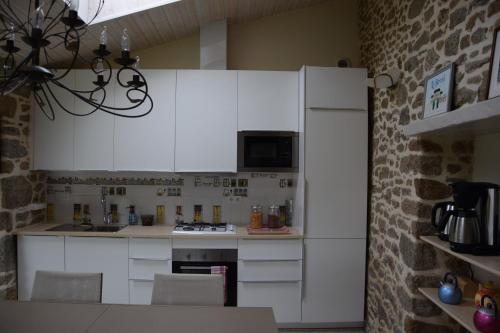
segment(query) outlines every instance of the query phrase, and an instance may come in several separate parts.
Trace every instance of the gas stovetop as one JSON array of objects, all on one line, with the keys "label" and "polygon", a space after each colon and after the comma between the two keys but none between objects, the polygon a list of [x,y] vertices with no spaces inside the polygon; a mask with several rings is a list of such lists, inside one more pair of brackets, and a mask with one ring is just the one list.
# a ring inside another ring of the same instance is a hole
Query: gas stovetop
[{"label": "gas stovetop", "polygon": [[213,224],[201,222],[197,223],[182,223],[175,225],[173,233],[178,234],[205,234],[209,235],[211,234],[215,235],[228,234],[236,234],[236,227],[231,224],[222,223],[218,224]]}]

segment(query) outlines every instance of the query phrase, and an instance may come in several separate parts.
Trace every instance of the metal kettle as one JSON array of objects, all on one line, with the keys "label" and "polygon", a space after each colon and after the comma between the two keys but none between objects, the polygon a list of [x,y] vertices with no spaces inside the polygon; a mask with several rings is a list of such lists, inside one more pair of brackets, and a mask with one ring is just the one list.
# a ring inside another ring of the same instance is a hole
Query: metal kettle
[{"label": "metal kettle", "polygon": [[[498,314],[497,304],[494,298],[488,295],[484,295],[481,299],[481,304],[478,310],[474,314],[473,320],[475,326],[480,332],[485,333],[496,333],[500,332],[500,318]],[[487,307],[485,304],[485,300],[488,299],[492,302]]]},{"label": "metal kettle", "polygon": [[[449,222],[449,215],[447,215],[447,212],[455,210],[455,206],[454,202],[446,201],[448,202],[440,202],[434,205],[432,209],[431,223],[438,229],[439,233],[438,237],[442,240],[448,241],[450,224]],[[445,217],[448,217],[446,220]]]},{"label": "metal kettle", "polygon": [[462,291],[460,290],[456,276],[450,272],[447,272],[444,276],[443,280],[440,282],[440,286],[438,292],[439,299],[444,303],[449,304],[459,304],[462,299]]},{"label": "metal kettle", "polygon": [[457,209],[459,210],[448,211],[443,218],[449,225],[449,234],[450,250],[461,253],[474,253],[480,243],[480,224],[479,219],[475,210],[469,210]]}]

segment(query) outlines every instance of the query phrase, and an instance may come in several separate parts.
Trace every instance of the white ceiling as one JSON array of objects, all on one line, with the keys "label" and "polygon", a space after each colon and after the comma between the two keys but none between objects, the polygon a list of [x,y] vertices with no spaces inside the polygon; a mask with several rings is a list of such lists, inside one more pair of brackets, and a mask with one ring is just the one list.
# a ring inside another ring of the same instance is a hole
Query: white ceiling
[{"label": "white ceiling", "polygon": [[[131,51],[147,48],[172,41],[199,32],[200,25],[212,21],[227,18],[228,24],[235,24],[317,4],[326,0],[184,0],[173,2],[166,0],[132,0],[133,3],[141,4],[143,9],[147,7],[156,6],[142,11],[108,20],[112,15],[121,15],[117,11],[109,8],[102,12],[101,20],[107,20],[91,25],[82,39],[82,43],[80,55],[89,60],[93,57],[92,50],[98,48],[99,35],[105,24],[108,28],[109,36],[108,48],[113,52],[113,56],[120,56],[120,40],[123,28],[127,28],[131,41]],[[71,54],[61,46],[51,50],[52,44],[49,48],[49,53],[53,59],[52,63],[60,65],[71,58]],[[25,15],[29,0],[16,0],[11,2],[16,12]],[[105,4],[116,6],[117,1],[124,0],[105,0]],[[122,12],[129,12],[131,8],[124,5]],[[88,0],[90,8],[96,0]],[[45,0],[46,8],[51,0]],[[161,2],[172,2],[157,6]],[[18,44],[23,44],[19,40]]]}]

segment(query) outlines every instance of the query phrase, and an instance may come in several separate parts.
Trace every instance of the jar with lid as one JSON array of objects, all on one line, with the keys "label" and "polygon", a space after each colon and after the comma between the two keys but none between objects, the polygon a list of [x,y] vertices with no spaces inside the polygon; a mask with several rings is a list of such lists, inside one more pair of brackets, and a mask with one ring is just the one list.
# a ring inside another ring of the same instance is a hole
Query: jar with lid
[{"label": "jar with lid", "polygon": [[73,223],[75,224],[79,224],[81,221],[81,204],[74,204],[73,207]]},{"label": "jar with lid", "polygon": [[280,219],[280,213],[279,206],[277,205],[271,205],[268,210],[268,227],[271,228],[278,228],[282,227]]},{"label": "jar with lid", "polygon": [[262,206],[258,205],[254,205],[250,207],[252,208],[251,209],[250,228],[255,229],[263,228],[262,227],[262,223],[263,217]]}]

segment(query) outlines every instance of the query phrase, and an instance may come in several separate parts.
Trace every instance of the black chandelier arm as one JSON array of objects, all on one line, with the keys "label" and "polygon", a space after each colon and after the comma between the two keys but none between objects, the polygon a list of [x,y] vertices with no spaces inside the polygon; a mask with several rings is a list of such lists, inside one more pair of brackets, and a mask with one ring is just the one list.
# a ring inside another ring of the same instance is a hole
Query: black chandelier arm
[{"label": "black chandelier arm", "polygon": [[[148,99],[150,103],[150,107],[149,108],[146,112],[136,115],[129,115],[121,113],[113,112],[121,108],[108,107],[102,108],[101,109],[102,111],[115,116],[126,118],[138,118],[143,117],[147,115],[152,111],[153,107],[153,102],[152,98],[148,95],[145,95],[145,99]],[[136,108],[137,107],[141,105],[144,101],[139,104],[130,109]]]},{"label": "black chandelier arm", "polygon": [[[68,7],[69,6],[65,3],[62,9],[53,17],[52,18],[49,23],[45,25],[45,29],[43,31],[44,36],[46,34],[54,28],[60,23],[60,20],[64,15]],[[53,1],[53,2],[49,10],[51,10],[54,3],[54,0]],[[46,17],[48,17],[48,12],[47,15]]]},{"label": "black chandelier arm", "polygon": [[[34,97],[35,101],[41,110],[45,115],[48,119],[52,121],[55,120],[55,113],[51,103],[47,95],[43,89],[39,86],[35,86],[33,90],[34,92]],[[42,97],[39,93],[38,90],[42,90],[43,94],[43,96],[45,99],[45,104]],[[46,107],[47,105],[50,111],[50,116],[48,113],[47,115]]]},{"label": "black chandelier arm", "polygon": [[12,74],[8,77],[8,79],[0,83],[0,88],[2,92],[2,96],[3,95],[5,88],[9,86],[9,84],[21,74],[21,68],[32,59],[33,55],[33,50],[21,63],[17,65],[17,67],[13,70]]},{"label": "black chandelier arm", "polygon": [[[23,22],[17,15],[10,5],[10,0],[6,3],[4,0],[0,0],[0,10],[5,18],[24,30],[24,24]],[[27,30],[24,31],[27,32]]]},{"label": "black chandelier arm", "polygon": [[[50,80],[52,83],[65,90],[73,95],[77,97],[86,103],[96,108],[89,112],[81,114],[73,112],[69,110],[64,106],[60,102],[55,96],[55,95],[47,82],[44,83],[49,93],[56,102],[59,107],[66,112],[74,116],[82,117],[90,115],[98,111],[102,105],[106,97],[106,92],[107,91],[103,90],[103,97],[100,104],[98,104],[84,97],[72,90],[68,88],[64,85],[59,82]],[[92,104],[94,103],[97,105]]]},{"label": "black chandelier arm", "polygon": [[[76,34],[76,38],[77,42],[76,48],[73,52],[73,55],[70,66],[60,75],[53,78],[56,81],[61,79],[67,76],[73,67],[75,66],[77,57],[78,57],[80,45],[80,35],[77,30],[74,30]],[[64,38],[64,42],[66,45],[67,41],[67,37],[70,30],[69,29]]]},{"label": "black chandelier arm", "polygon": [[28,10],[27,11],[26,16],[26,20],[27,24],[30,24],[30,17],[32,2],[32,0],[29,0]]}]

